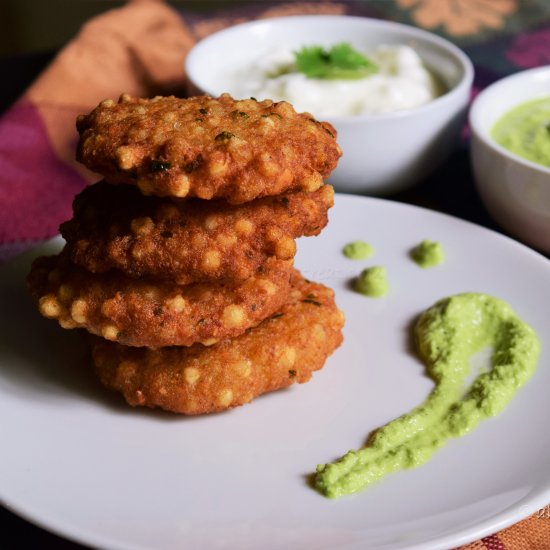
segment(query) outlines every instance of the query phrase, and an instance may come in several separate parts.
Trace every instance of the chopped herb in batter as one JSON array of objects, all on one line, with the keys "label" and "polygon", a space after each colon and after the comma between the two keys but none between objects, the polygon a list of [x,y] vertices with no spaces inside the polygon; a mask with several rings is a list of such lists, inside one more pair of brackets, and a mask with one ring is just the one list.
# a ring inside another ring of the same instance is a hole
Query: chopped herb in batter
[{"label": "chopped herb in batter", "polygon": [[223,131],[215,136],[215,140],[218,141],[227,141],[233,137],[234,137],[234,134],[230,132],[226,131]]},{"label": "chopped herb in batter", "polygon": [[152,160],[149,166],[149,172],[153,173],[167,170],[171,167],[171,163],[169,162],[164,162],[156,160]]}]

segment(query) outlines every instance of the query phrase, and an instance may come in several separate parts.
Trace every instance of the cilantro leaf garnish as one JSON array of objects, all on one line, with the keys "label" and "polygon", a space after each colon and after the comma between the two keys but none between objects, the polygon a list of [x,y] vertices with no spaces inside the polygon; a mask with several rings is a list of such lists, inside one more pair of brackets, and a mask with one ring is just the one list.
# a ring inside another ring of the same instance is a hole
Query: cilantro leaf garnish
[{"label": "cilantro leaf garnish", "polygon": [[357,79],[366,77],[378,71],[378,66],[362,54],[356,50],[348,43],[342,42],[333,46],[328,50],[321,46],[306,46],[299,50],[294,52],[297,69],[309,78],[326,79]]}]

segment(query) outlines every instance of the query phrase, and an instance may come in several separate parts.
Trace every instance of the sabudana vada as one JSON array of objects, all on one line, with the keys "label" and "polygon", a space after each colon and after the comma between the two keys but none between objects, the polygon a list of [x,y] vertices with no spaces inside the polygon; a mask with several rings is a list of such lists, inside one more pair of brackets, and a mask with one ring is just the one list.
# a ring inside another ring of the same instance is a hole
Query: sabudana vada
[{"label": "sabudana vada", "polygon": [[91,337],[92,354],[96,372],[104,385],[121,393],[130,405],[157,408],[189,415],[218,412],[247,403],[261,394],[297,383],[307,382],[315,371],[321,369],[329,355],[341,344],[344,316],[335,305],[332,290],[319,284],[307,282],[297,275],[290,301],[275,315],[238,337],[224,340],[210,347],[197,344],[190,347],[171,347],[154,350],[127,347],[95,337]]},{"label": "sabudana vada", "polygon": [[270,259],[256,271],[253,277],[241,282],[211,282],[181,286],[167,280],[132,279],[115,270],[102,274],[94,274],[74,265],[63,254],[59,256],[41,257],[34,262],[28,280],[30,290],[37,300],[40,313],[45,317],[56,319],[63,328],[83,328],[92,333],[129,346],[143,346],[156,347],[176,345],[187,346],[197,342],[208,345],[222,339],[237,336],[277,311],[288,298],[293,261]]},{"label": "sabudana vada", "polygon": [[271,256],[285,260],[292,259],[296,252],[295,238],[316,235],[326,226],[328,220],[327,211],[335,202],[332,186],[324,185],[314,193],[297,192],[275,197],[266,197],[240,205],[229,205],[222,200],[206,201],[194,199],[176,201],[165,198],[143,196],[133,185],[113,185],[101,182],[87,188],[77,196],[73,204],[74,218],[61,225],[61,233],[67,242],[67,251],[73,262],[95,273],[118,269],[133,277],[149,276],[161,279],[170,278],[181,284],[224,279],[243,280],[253,275],[257,268]]},{"label": "sabudana vada", "polygon": [[77,118],[77,129],[80,135],[76,158],[90,169],[102,175],[111,183],[131,183],[137,185],[143,194],[174,197],[221,198],[232,204],[244,203],[263,196],[272,196],[295,190],[313,191],[319,188],[335,167],[341,152],[335,138],[336,132],[329,123],[316,121],[309,113],[299,113],[287,102],[236,100],[225,94],[218,98],[203,96],[182,99],[171,96],[140,99],[122,95],[118,102],[106,99],[90,113]]}]

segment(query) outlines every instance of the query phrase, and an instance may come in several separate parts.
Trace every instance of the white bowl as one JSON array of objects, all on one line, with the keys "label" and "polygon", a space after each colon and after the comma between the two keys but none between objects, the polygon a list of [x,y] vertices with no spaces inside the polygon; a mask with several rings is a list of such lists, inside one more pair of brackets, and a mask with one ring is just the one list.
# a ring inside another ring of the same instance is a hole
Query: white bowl
[{"label": "white bowl", "polygon": [[280,48],[298,48],[304,45],[320,44],[326,47],[344,41],[363,51],[382,45],[406,44],[414,48],[427,66],[439,77],[448,90],[445,94],[422,106],[387,114],[332,117],[324,117],[338,130],[338,141],[343,151],[343,156],[329,181],[339,190],[372,194],[387,194],[402,190],[421,180],[445,160],[456,144],[467,106],[473,75],[473,68],[467,56],[449,42],[431,33],[412,27],[396,23],[359,17],[311,15],[277,18],[244,23],[216,33],[198,43],[191,51],[186,60],[186,70],[193,92],[217,96],[228,90],[231,74],[251,64],[263,55]]},{"label": "white bowl", "polygon": [[498,119],[513,107],[537,97],[550,96],[550,65],[520,72],[496,82],[479,94],[473,104],[470,113],[470,123],[472,132],[471,155],[472,165],[478,191],[488,211],[501,226],[523,241],[545,252],[550,252],[550,169],[520,157],[497,144],[491,136],[491,131]]}]

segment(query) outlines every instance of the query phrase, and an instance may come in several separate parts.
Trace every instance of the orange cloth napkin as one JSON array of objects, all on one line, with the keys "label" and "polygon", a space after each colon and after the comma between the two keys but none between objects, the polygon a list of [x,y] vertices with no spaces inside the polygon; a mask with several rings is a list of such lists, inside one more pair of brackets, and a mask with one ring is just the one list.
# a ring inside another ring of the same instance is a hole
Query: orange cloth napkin
[{"label": "orange cloth napkin", "polygon": [[[57,234],[59,223],[71,217],[71,199],[90,181],[98,179],[73,160],[77,137],[75,121],[77,115],[88,111],[105,98],[117,98],[124,91],[141,97],[162,94],[185,95],[184,58],[196,40],[228,25],[246,20],[245,16],[228,18],[219,16],[188,23],[175,11],[159,0],[134,0],[122,8],[109,11],[86,24],[79,33],[58,55],[52,63],[0,120],[0,244],[44,239]],[[525,520],[498,533],[462,547],[469,550],[550,550],[550,510],[543,510]],[[345,14],[347,5],[335,2],[283,3],[255,11],[255,18],[307,13]]]}]

